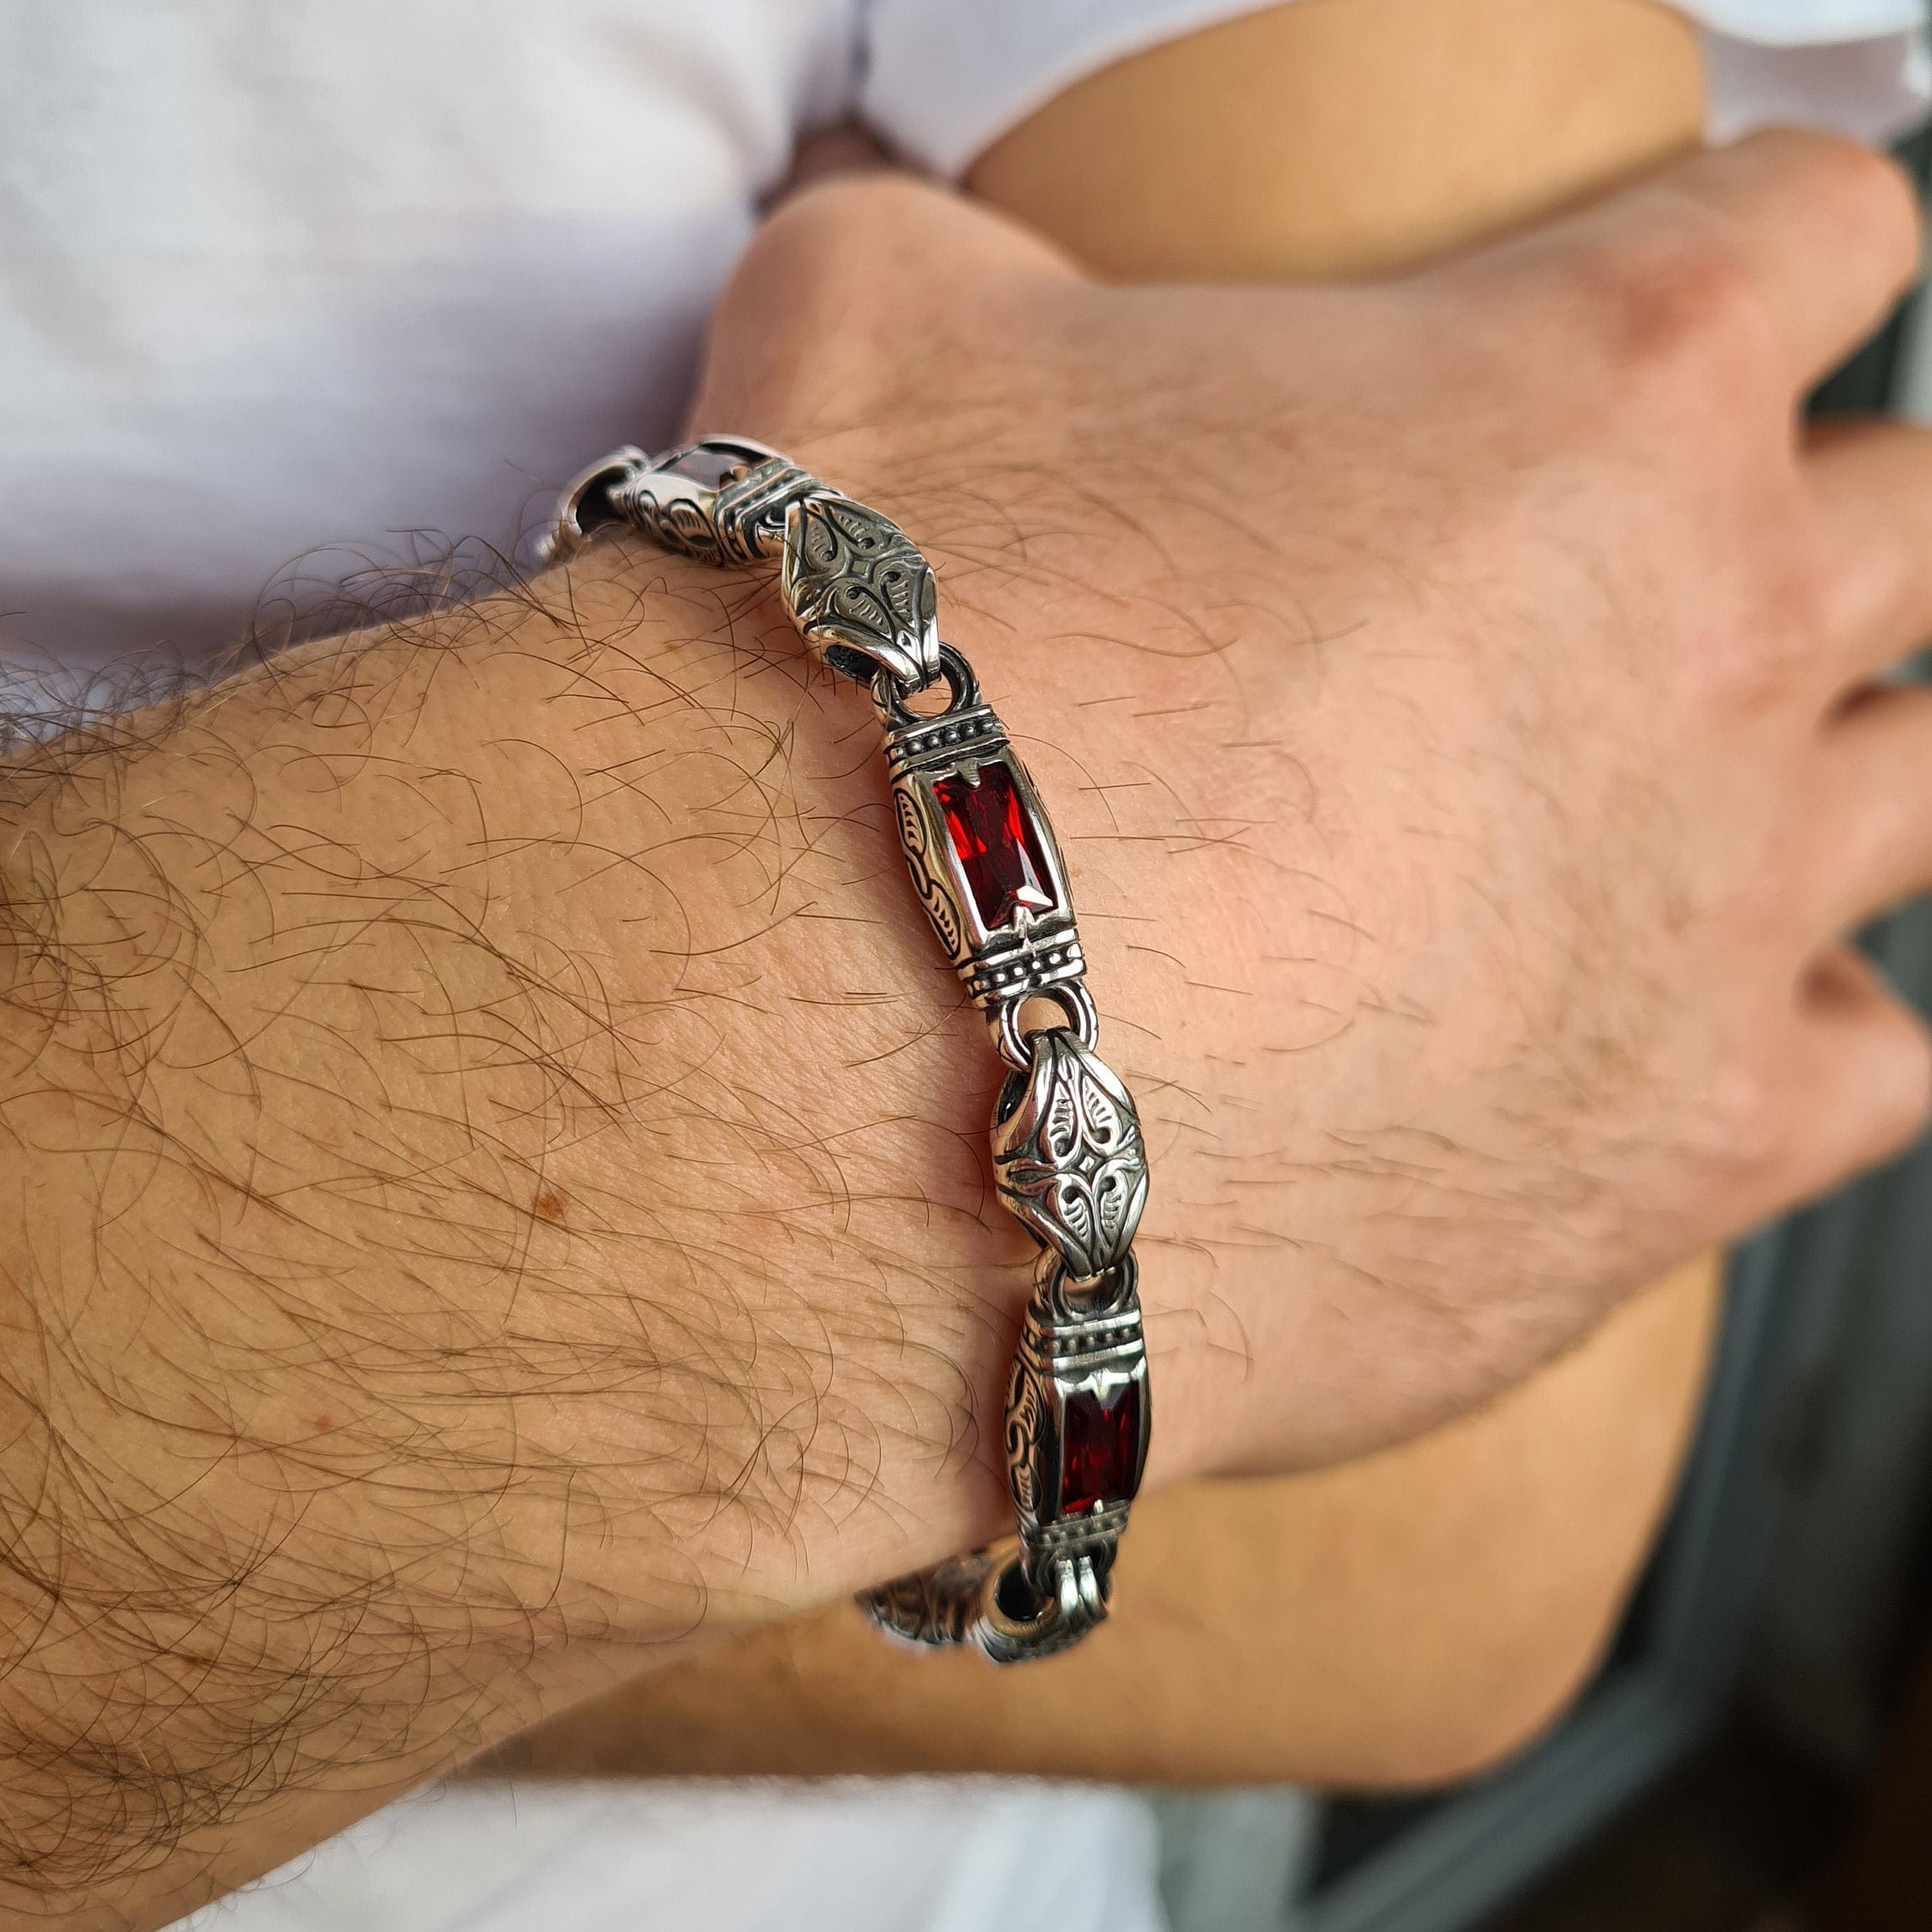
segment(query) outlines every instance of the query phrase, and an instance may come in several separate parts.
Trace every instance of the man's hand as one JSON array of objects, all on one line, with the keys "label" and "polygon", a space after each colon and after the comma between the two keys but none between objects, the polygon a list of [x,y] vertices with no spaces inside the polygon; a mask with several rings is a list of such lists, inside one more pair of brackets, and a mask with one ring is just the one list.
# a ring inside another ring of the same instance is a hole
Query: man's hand
[{"label": "man's hand", "polygon": [[1284,292],[1119,289],[1082,280],[1033,240],[949,197],[881,180],[819,189],[767,228],[722,307],[697,424],[759,434],[898,517],[937,559],[943,616],[1024,744],[1067,842],[1110,1046],[1152,1117],[1156,1181],[1144,1240],[1160,1415],[1155,1469],[1277,1467],[1350,1455],[1472,1404],[1582,1334],[1622,1290],[1897,1147],[1926,1110],[1927,1041],[1839,937],[1932,876],[1932,699],[1869,683],[1932,626],[1932,453],[1917,431],[1880,423],[1800,431],[1802,392],[1874,325],[1914,270],[1913,197],[1889,164],[1845,143],[1781,135],[1694,160],[1571,220],[1431,272],[1376,286]]}]

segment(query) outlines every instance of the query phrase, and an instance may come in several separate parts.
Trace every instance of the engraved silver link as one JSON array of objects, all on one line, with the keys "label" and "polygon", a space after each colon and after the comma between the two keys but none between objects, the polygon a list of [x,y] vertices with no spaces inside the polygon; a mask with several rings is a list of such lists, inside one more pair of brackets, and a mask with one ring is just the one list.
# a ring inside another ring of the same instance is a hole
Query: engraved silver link
[{"label": "engraved silver link", "polygon": [[[1084,982],[1085,967],[1065,864],[1031,779],[996,714],[983,702],[972,669],[957,648],[939,645],[937,675],[948,686],[946,704],[929,715],[911,711],[907,686],[882,671],[872,682],[873,702],[884,727],[897,830],[915,893],[975,1005],[985,1013],[997,1051],[1016,1070],[1031,1064],[1020,1026],[1022,1010],[1036,996],[1053,999],[1091,1048],[1097,1039],[1097,1014]],[[1004,902],[986,905],[950,821],[997,805],[1006,807],[1015,827]]]},{"label": "engraved silver link", "polygon": [[[889,1634],[926,1645],[972,1644],[998,1663],[1048,1656],[1077,1642],[1108,1614],[1115,1552],[1145,1467],[1151,1412],[1133,1242],[1149,1186],[1145,1139],[1131,1095],[1097,1052],[1098,1029],[1064,862],[1037,791],[963,655],[938,638],[936,582],[928,562],[898,526],[750,438],[712,435],[655,459],[627,447],[586,470],[566,492],[542,551],[547,561],[565,561],[605,527],[628,523],[659,544],[723,566],[779,556],[781,595],[807,645],[835,670],[869,685],[882,726],[901,848],[921,906],[1009,1069],[990,1130],[999,1196],[1041,1246],[1005,1395],[1004,1449],[1018,1534],[860,1594],[859,1604]],[[1037,999],[1059,1006],[1064,1024],[1028,1027],[1026,1009]],[[917,713],[908,701],[939,680],[947,688],[939,710]]]},{"label": "engraved silver link", "polygon": [[1015,1662],[1049,1656],[1078,1641],[1108,1613],[1107,1586],[1090,1552],[1050,1558],[1043,1583],[1030,1575],[1029,1553],[1019,1538],[1010,1538],[860,1595],[859,1605],[885,1633],[919,1648],[975,1645],[995,1663]]},{"label": "engraved silver link", "polygon": [[793,623],[810,645],[835,668],[868,683],[878,671],[913,690],[925,688],[940,671],[936,586],[930,564],[899,527],[875,510],[842,497],[822,494],[803,497],[789,505],[784,526],[781,592]]},{"label": "engraved silver link", "polygon": [[[613,484],[608,493],[611,506],[658,543],[720,566],[747,564],[769,556],[781,547],[788,516],[797,505],[824,489],[817,479],[782,457],[770,455],[756,459],[752,446],[736,447],[720,439],[680,453],[686,471],[653,466]],[[702,480],[714,467],[720,471],[716,483]]]},{"label": "engraved silver link", "polygon": [[1145,1205],[1149,1175],[1137,1110],[1125,1085],[1075,1030],[1053,1027],[1026,1036],[1030,1064],[1009,1076],[997,1103],[991,1134],[996,1185],[1002,1202],[1077,1278],[1097,1277],[1126,1260]]},{"label": "engraved silver link", "polygon": [[911,1573],[863,1594],[858,1601],[878,1627],[906,1642],[925,1647],[975,1643],[988,1588],[1023,1554],[1016,1537],[944,1561],[925,1571]]},{"label": "engraved silver link", "polygon": [[777,554],[782,546],[789,507],[806,497],[837,498],[838,493],[769,447],[747,438],[714,435],[652,459],[629,445],[587,468],[568,487],[539,554],[547,564],[568,561],[600,530],[628,523],[662,546],[717,565],[749,563]]}]

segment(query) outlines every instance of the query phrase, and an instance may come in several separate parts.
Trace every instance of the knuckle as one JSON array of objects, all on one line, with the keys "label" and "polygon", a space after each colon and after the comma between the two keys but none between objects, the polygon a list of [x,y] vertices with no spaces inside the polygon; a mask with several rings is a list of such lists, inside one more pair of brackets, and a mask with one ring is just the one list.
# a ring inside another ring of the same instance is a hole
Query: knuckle
[{"label": "knuckle", "polygon": [[[1731,720],[1765,716],[1802,696],[1816,681],[1821,659],[1820,641],[1829,634],[1832,587],[1827,574],[1803,556],[1800,534],[1788,532],[1785,554],[1756,559],[1745,568],[1745,580],[1735,588],[1729,622],[1701,629],[1686,659],[1689,694],[1702,712]],[[1760,529],[1777,528],[1780,522],[1774,507],[1765,506],[1755,521]]]},{"label": "knuckle", "polygon": [[1789,1165],[1795,1124],[1788,1095],[1765,1065],[1735,1066],[1712,1084],[1705,1122],[1708,1151],[1716,1157],[1716,1166],[1741,1182],[1779,1172]]},{"label": "knuckle", "polygon": [[1588,249],[1575,267],[1601,351],[1615,370],[1629,374],[1685,372],[1701,383],[1722,370],[1728,390],[1739,380],[1774,368],[1775,337],[1764,294],[1752,264],[1710,224],[1684,223],[1674,231],[1620,236]]},{"label": "knuckle", "polygon": [[1816,176],[1821,191],[1830,196],[1842,231],[1874,250],[1893,269],[1901,284],[1910,280],[1917,265],[1921,246],[1922,222],[1917,193],[1908,173],[1889,156],[1863,143],[1841,137],[1816,134],[1806,143],[1804,163]]},{"label": "knuckle", "polygon": [[714,419],[759,420],[795,440],[813,434],[842,396],[848,409],[882,406],[876,389],[897,367],[890,348],[908,331],[908,317],[945,278],[931,258],[933,205],[950,199],[939,191],[884,173],[836,177],[812,185],[785,202],[764,222],[744,252],[713,312],[703,401]]},{"label": "knuckle", "polygon": [[830,182],[813,185],[783,203],[760,225],[741,258],[727,289],[727,299],[741,302],[774,298],[782,290],[790,293],[817,289],[845,258],[855,215],[843,184]]}]

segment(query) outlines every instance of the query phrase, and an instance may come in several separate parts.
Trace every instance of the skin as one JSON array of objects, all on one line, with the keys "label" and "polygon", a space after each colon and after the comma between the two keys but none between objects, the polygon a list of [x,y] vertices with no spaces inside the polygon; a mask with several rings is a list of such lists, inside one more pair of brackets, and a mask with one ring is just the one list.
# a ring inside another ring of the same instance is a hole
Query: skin
[{"label": "skin", "polygon": [[1476,1771],[1546,1725],[1591,1667],[1655,1524],[1666,1473],[1677,1466],[1710,1334],[1707,1267],[1698,1262],[1616,1311],[1593,1340],[1484,1410],[1417,1442],[1303,1477],[1188,1482],[1145,1498],[1120,1558],[1115,1606],[1104,1628],[1072,1652],[998,1676],[965,1653],[926,1656],[884,1644],[848,1604],[833,1604],[647,1677],[512,1741],[485,1769],[557,1777],[980,1771],[1203,1784],[1292,1782],[1328,1787],[1413,1787]]},{"label": "skin", "polygon": [[[1139,1504],[1105,1637],[1021,1674],[988,1674],[971,1658],[919,1656],[882,1643],[843,1604],[649,1676],[507,1747],[494,1768],[560,1776],[987,1769],[1114,1777],[1410,1785],[1468,1773],[1517,1748],[1567,1703],[1607,1641],[1667,1504],[1695,1420],[1716,1314],[1718,1261],[1706,1255],[1643,1292],[1561,1360],[1476,1414],[1398,1449],[1303,1476],[1176,1485]],[[1506,228],[1695,147],[1704,118],[1699,46],[1680,15],[1629,0],[1301,0],[1145,51],[1077,84],[999,141],[969,170],[969,189],[1053,239],[1090,269],[1123,280],[1320,280],[1404,266]]]},{"label": "skin", "polygon": [[[532,590],[287,659],[99,741],[23,747],[0,810],[12,953],[0,1042],[0,1127],[24,1209],[0,1288],[10,1408],[1,1461],[9,1906],[24,1922],[156,1923],[440,1767],[643,1667],[983,1539],[1005,1515],[985,1437],[1023,1298],[1024,1238],[992,1204],[979,1162],[995,1066],[905,895],[864,710],[801,657],[764,580],[711,575],[618,542]],[[1932,619],[1927,453],[1912,432],[1871,426],[1807,443],[1795,403],[1912,273],[1917,218],[1896,172],[1855,147],[1783,136],[1681,164],[1593,210],[1410,279],[1303,290],[1109,288],[985,210],[896,180],[819,186],[768,223],[720,307],[700,415],[777,442],[917,532],[942,574],[949,624],[1024,744],[1070,853],[1110,1053],[1139,1093],[1162,1176],[1142,1242],[1161,1423],[1150,1480],[1311,1467],[1416,1436],[1549,1360],[1661,1267],[1881,1156],[1923,1117],[1932,1060],[1916,1021],[1854,966],[1838,936],[1932,872],[1932,729],[1922,693],[1866,688]]]},{"label": "skin", "polygon": [[1080,82],[994,143],[968,170],[969,191],[1057,240],[1096,272],[1127,280],[1265,282],[1346,279],[1406,267],[1454,247],[1474,244],[1685,151],[1704,128],[1703,64],[1695,34],[1680,15],[1643,0],[1577,0],[1555,9],[1535,0],[1294,0],[1157,46]]}]

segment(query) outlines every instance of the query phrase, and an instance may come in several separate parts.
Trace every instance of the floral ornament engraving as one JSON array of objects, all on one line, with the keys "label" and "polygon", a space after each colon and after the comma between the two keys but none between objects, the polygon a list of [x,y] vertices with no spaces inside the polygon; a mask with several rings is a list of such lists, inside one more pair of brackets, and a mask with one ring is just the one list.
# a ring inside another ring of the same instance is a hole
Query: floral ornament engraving
[{"label": "floral ornament engraving", "polygon": [[792,504],[787,511],[781,571],[781,592],[793,621],[803,635],[835,667],[868,678],[879,667],[906,687],[923,688],[939,670],[936,588],[931,568],[920,551],[894,523],[866,506],[839,497],[813,496]]},{"label": "floral ornament engraving", "polygon": [[1004,1441],[1010,1489],[1021,1522],[1036,1524],[1041,1520],[1042,1472],[1040,1465],[1046,1414],[1042,1369],[1022,1351],[1017,1354],[1010,1372],[1006,1397]]},{"label": "floral ornament engraving", "polygon": [[991,1133],[996,1183],[1002,1201],[1041,1241],[1060,1255],[1070,1276],[1085,1280],[1116,1266],[1127,1256],[1145,1202],[1148,1176],[1144,1142],[1133,1103],[1120,1078],[1068,1028],[1054,1028],[1029,1036],[1031,1065],[1010,1077],[1001,1094]]},{"label": "floral ornament engraving", "polygon": [[950,959],[957,963],[969,954],[963,927],[943,873],[929,863],[927,829],[912,787],[902,782],[894,787],[895,814],[902,847],[914,889]]}]

